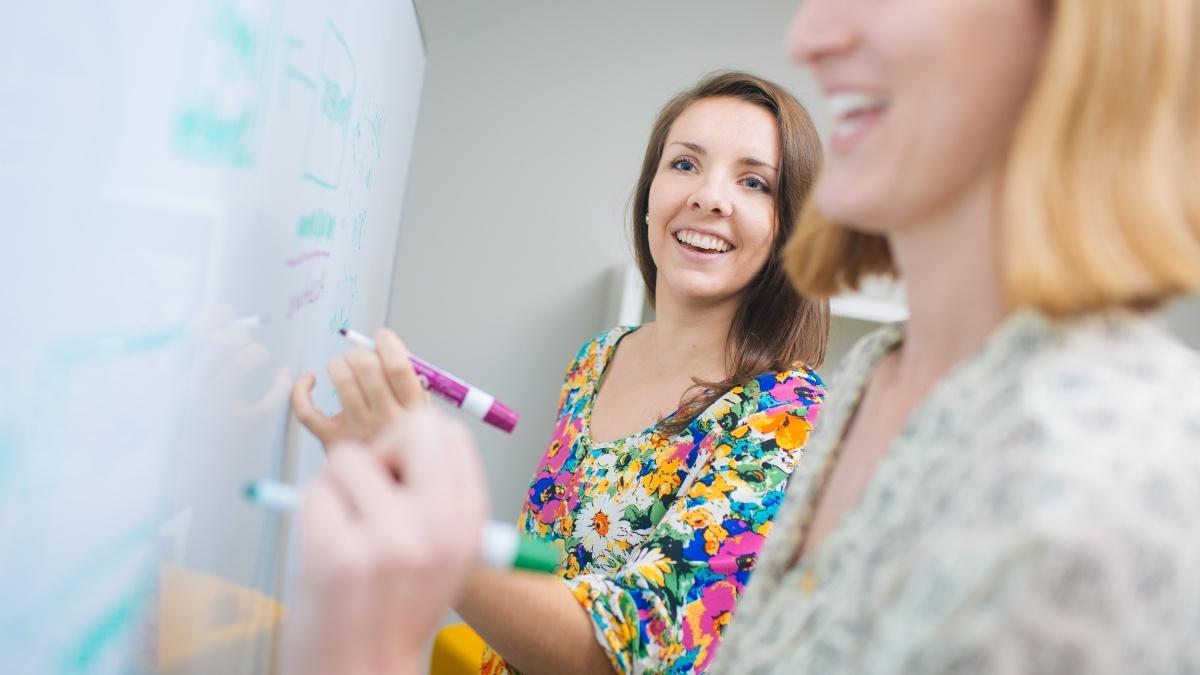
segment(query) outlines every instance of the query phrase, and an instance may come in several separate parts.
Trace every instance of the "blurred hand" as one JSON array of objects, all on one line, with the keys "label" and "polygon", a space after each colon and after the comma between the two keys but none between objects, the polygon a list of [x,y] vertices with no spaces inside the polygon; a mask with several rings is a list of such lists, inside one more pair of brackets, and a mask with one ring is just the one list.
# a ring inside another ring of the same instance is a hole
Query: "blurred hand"
[{"label": "blurred hand", "polygon": [[369,440],[387,426],[401,409],[428,406],[429,396],[412,366],[407,348],[393,331],[381,328],[376,334],[376,351],[355,347],[349,354],[337,356],[328,363],[327,369],[342,405],[342,411],[330,418],[314,407],[311,395],[316,376],[308,372],[296,381],[292,391],[292,403],[297,419],[320,440],[327,450],[336,442]]},{"label": "blurred hand", "polygon": [[271,354],[264,344],[256,339],[252,329],[237,325],[233,308],[225,304],[203,308],[191,323],[189,335],[196,349],[194,358],[189,361],[185,380],[188,394],[186,414],[194,421],[196,429],[207,429],[233,427],[238,431],[262,424],[263,419],[280,413],[293,375],[285,365],[274,368],[267,389],[260,395],[253,393],[261,390],[265,373],[271,373]]},{"label": "blurred hand", "polygon": [[287,675],[366,675],[420,672],[423,648],[479,561],[481,533],[488,511],[483,471],[469,433],[459,424],[429,407],[413,411],[397,411],[394,422],[365,447],[357,444],[338,445],[331,453],[329,465],[306,489],[299,515],[300,559],[295,602],[286,619],[283,662]]}]

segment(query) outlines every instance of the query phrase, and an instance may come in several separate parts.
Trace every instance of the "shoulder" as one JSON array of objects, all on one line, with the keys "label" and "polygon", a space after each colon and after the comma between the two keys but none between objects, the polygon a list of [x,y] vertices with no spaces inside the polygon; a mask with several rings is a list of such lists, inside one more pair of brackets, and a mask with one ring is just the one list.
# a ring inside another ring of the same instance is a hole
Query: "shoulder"
[{"label": "shoulder", "polygon": [[1195,458],[1192,448],[1200,448],[1200,354],[1188,349],[1151,321],[1126,314],[1074,322],[1057,328],[1053,337],[1026,366],[1021,411],[1042,431],[1049,446],[1062,446],[1064,451],[1082,451],[1082,446],[1147,455],[1178,451]]},{"label": "shoulder", "polygon": [[577,351],[568,367],[568,373],[589,370],[601,359],[627,334],[635,330],[637,326],[616,326],[597,333],[584,342]]},{"label": "shoulder", "polygon": [[732,388],[693,421],[693,432],[696,437],[703,437],[715,432],[726,432],[733,438],[745,441],[759,441],[774,440],[781,450],[790,450],[802,447],[818,416],[826,394],[825,383],[815,371],[800,364],[795,364],[787,370],[763,373]]},{"label": "shoulder", "polygon": [[747,407],[747,413],[803,409],[822,403],[826,395],[826,385],[817,372],[800,363],[795,363],[787,370],[763,373],[731,390],[735,395],[739,395],[752,405]]},{"label": "shoulder", "polygon": [[1101,523],[1153,522],[1182,536],[1200,515],[1200,423],[1200,356],[1177,342],[1154,323],[1136,317],[1120,316],[1082,321],[1060,326],[1023,368],[1015,414],[1017,418],[1004,425],[1015,432],[1007,464],[1017,468],[1032,492],[1041,495],[1038,517],[1096,528]]}]

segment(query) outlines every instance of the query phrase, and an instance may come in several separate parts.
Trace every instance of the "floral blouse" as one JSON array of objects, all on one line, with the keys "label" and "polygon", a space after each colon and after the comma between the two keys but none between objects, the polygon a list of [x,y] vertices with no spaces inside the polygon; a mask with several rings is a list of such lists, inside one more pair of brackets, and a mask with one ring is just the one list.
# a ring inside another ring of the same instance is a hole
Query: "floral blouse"
[{"label": "floral blouse", "polygon": [[[594,622],[595,634],[617,673],[650,672],[701,673],[709,666],[739,596],[745,587],[783,496],[785,487],[820,410],[825,386],[815,372],[797,364],[791,371],[765,373],[724,394],[677,435],[663,436],[658,423],[630,436],[605,443],[592,443],[588,426],[599,381],[620,339],[636,328],[618,326],[585,343],[568,369],[552,441],[534,476],[518,527],[528,534],[563,547],[562,578]],[[499,655],[487,648],[484,655],[483,673],[512,672]]]}]

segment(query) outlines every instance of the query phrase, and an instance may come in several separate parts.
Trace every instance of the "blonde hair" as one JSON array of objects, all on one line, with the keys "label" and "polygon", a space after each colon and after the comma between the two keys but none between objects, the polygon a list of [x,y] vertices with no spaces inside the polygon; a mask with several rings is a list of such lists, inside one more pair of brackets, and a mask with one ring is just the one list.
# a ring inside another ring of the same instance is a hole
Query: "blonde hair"
[{"label": "blonde hair", "polygon": [[[1001,267],[1008,300],[1015,306],[1032,307],[1057,317],[1114,307],[1151,308],[1175,295],[1200,288],[1200,72],[1200,4],[1193,0],[1144,0],[1097,3],[1093,0],[1055,0],[1053,24],[1041,72],[1014,135],[1005,166],[1000,203],[1003,227]],[[801,293],[826,296],[857,287],[865,275],[896,273],[886,239],[829,223],[810,200],[785,251],[789,274]]]}]

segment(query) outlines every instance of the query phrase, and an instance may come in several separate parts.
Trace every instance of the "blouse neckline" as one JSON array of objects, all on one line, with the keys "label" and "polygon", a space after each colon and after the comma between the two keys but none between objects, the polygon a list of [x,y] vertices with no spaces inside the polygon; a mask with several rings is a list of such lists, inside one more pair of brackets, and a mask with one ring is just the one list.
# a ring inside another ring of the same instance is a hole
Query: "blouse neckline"
[{"label": "blouse neckline", "polygon": [[592,436],[591,423],[595,402],[607,372],[608,367],[622,340],[640,328],[640,326],[622,326],[614,329],[614,333],[620,331],[615,337],[611,334],[603,351],[597,355],[592,368],[591,387],[586,396],[581,414],[581,426],[582,446],[590,449],[611,448],[652,433],[662,422],[675,414],[678,409],[661,420],[657,420],[637,432],[602,442],[595,442]]},{"label": "blouse neckline", "polygon": [[[671,418],[679,412],[679,407],[660,420],[654,422],[637,432],[600,443],[594,442],[591,430],[591,420],[595,402],[610,362],[616,352],[620,342],[628,335],[640,328],[640,326],[621,326],[614,329],[605,341],[608,345],[597,355],[592,367],[593,373],[590,389],[586,394],[580,414],[581,420],[581,447],[588,449],[610,449],[653,433],[660,427],[663,422]],[[672,440],[690,433],[696,422],[713,417],[713,411],[736,395],[732,388],[720,397],[710,403],[687,427],[671,438]]]},{"label": "blouse neckline", "polygon": [[839,548],[848,534],[859,530],[859,522],[868,510],[865,505],[873,497],[871,485],[892,468],[887,459],[902,451],[914,429],[924,417],[954,406],[945,399],[953,393],[958,382],[978,371],[991,369],[996,356],[1006,354],[1014,342],[1034,338],[1048,330],[1049,322],[1033,311],[1018,311],[1001,322],[984,341],[974,354],[957,364],[942,376],[922,401],[914,409],[891,442],[866,489],[857,502],[844,512],[839,522],[816,547],[808,549],[802,557],[797,555],[808,534],[816,507],[838,458],[846,428],[855,415],[866,387],[880,361],[903,343],[905,326],[902,322],[885,326],[861,343],[859,352],[853,360],[847,356],[846,371],[834,380],[836,406],[823,421],[822,436],[826,441],[820,444],[810,443],[811,452],[801,464],[805,475],[797,484],[795,499],[802,504],[794,512],[791,524],[795,529],[786,549],[778,559],[777,573],[810,568]]}]

